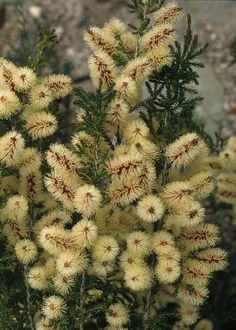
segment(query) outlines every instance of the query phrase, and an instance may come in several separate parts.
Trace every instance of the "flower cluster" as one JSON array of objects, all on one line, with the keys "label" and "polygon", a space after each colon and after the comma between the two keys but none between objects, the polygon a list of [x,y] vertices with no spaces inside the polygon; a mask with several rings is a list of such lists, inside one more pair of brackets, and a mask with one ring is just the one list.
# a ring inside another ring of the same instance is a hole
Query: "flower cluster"
[{"label": "flower cluster", "polygon": [[[36,326],[36,330],[55,329],[67,311],[67,302],[75,285],[80,284],[80,305],[77,310],[82,314],[87,303],[101,299],[103,292],[95,283],[108,283],[112,289],[104,313],[107,329],[127,329],[131,321],[131,311],[125,298],[115,294],[122,287],[139,302],[146,301],[145,313],[154,314],[160,308],[172,302],[178,304],[181,321],[175,325],[173,329],[183,329],[196,323],[199,317],[199,309],[208,295],[208,283],[214,272],[223,269],[226,264],[226,252],[217,246],[220,239],[218,227],[206,222],[204,203],[215,187],[214,172],[210,167],[209,150],[204,140],[194,132],[183,134],[169,144],[152,134],[146,122],[138,114],[134,119],[131,113],[141,99],[144,82],[153,71],[157,72],[172,62],[169,46],[174,39],[174,22],[180,16],[181,8],[175,4],[170,4],[153,14],[155,24],[139,38],[127,30],[127,26],[119,20],[113,19],[102,28],[92,27],[84,34],[84,39],[94,54],[88,60],[91,79],[100,94],[113,90],[114,94],[106,109],[102,129],[104,134],[98,139],[96,129],[94,135],[81,128],[87,117],[90,125],[94,117],[82,108],[77,117],[78,131],[74,133],[68,146],[53,138],[59,127],[57,116],[51,109],[51,104],[71,92],[71,79],[63,75],[51,75],[40,80],[30,68],[16,68],[11,62],[0,59],[0,78],[2,89],[0,93],[0,121],[19,119],[20,127],[17,123],[0,138],[0,163],[4,168],[13,169],[16,174],[3,177],[1,185],[1,194],[6,195],[6,200],[1,212],[3,232],[11,249],[24,268],[30,289],[45,293],[45,297]],[[219,196],[234,198],[233,173],[230,177],[218,176]],[[100,165],[97,150],[106,156],[102,168],[104,175],[94,183],[86,173],[88,163],[92,162],[92,168],[96,176]],[[227,149],[220,157],[229,169],[235,158],[235,151],[230,140]],[[84,294],[85,277],[95,280],[93,289]],[[195,326],[196,330],[205,328],[210,321],[202,320]],[[39,147],[48,138],[51,142],[46,151]]]}]

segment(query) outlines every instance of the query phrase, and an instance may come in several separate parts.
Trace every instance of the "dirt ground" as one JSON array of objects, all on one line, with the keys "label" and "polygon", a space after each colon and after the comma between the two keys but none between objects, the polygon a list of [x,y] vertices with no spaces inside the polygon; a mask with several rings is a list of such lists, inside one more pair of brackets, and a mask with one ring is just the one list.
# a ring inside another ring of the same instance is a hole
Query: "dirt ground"
[{"label": "dirt ground", "polygon": [[[179,0],[186,14],[191,13],[194,29],[202,42],[209,42],[209,46],[203,58],[206,68],[200,71],[200,81],[199,90],[206,100],[196,109],[197,115],[204,119],[208,118],[207,130],[212,134],[220,129],[225,137],[236,133],[236,77],[235,66],[230,66],[231,59],[229,45],[236,36],[236,1],[224,0]],[[74,77],[83,80],[83,84],[87,84],[86,80],[88,75],[87,60],[89,53],[83,42],[82,33],[90,25],[102,26],[109,18],[116,16],[129,23],[133,20],[126,6],[129,0],[24,0],[20,0],[24,3],[22,9],[27,24],[33,29],[41,24],[55,28],[59,41],[58,50],[64,60],[71,62],[74,68],[73,73]],[[8,52],[8,40],[17,40],[17,12],[12,4],[6,6],[5,19],[0,20],[0,50],[3,55]],[[184,32],[186,17],[178,27],[180,34]]]}]

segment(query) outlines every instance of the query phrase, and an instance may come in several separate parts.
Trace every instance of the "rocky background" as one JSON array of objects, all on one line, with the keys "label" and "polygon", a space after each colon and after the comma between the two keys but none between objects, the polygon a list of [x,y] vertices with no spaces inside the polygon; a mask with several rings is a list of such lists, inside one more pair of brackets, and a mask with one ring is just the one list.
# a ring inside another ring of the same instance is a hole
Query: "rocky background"
[{"label": "rocky background", "polygon": [[[89,52],[82,39],[83,31],[90,25],[102,26],[109,18],[116,16],[127,22],[131,23],[133,18],[130,14],[127,5],[128,0],[23,0],[0,0],[0,50],[2,56],[6,55],[14,49],[19,41],[20,29],[25,28],[35,34],[43,26],[54,28],[60,42],[56,47],[58,56],[58,64],[61,72],[65,63],[69,64],[75,79],[85,86],[89,87],[87,64]],[[232,60],[230,53],[230,45],[236,37],[236,1],[224,0],[179,0],[186,14],[191,13],[194,30],[203,43],[208,42],[209,46],[203,58],[206,68],[199,71],[200,79],[199,92],[206,99],[196,110],[196,115],[202,119],[207,119],[207,129],[213,136],[215,131],[221,131],[225,137],[236,133],[236,75],[235,66],[230,65]],[[186,18],[179,25],[178,29],[181,35],[185,32]]]}]

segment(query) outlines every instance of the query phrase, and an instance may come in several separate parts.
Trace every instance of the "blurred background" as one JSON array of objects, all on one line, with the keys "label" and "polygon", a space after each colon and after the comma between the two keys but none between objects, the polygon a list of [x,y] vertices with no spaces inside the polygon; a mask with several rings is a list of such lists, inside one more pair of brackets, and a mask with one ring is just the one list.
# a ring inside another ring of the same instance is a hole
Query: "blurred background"
[{"label": "blurred background", "polygon": [[[108,19],[114,16],[131,23],[133,19],[127,7],[128,0],[39,0],[0,0],[0,51],[2,56],[14,57],[14,61],[22,62],[21,56],[31,52],[41,28],[54,29],[58,40],[51,65],[54,71],[70,73],[76,81],[89,88],[87,61],[89,53],[82,39],[83,31],[90,25],[102,26]],[[205,69],[200,69],[200,79],[199,92],[206,100],[196,108],[196,115],[203,120],[207,117],[206,129],[211,135],[220,130],[224,138],[236,133],[236,79],[235,66],[231,65],[233,60],[229,49],[236,36],[236,1],[230,0],[178,0],[184,9],[185,17],[178,25],[180,39],[183,34],[186,26],[186,14],[191,13],[194,30],[198,35],[201,43],[210,43],[204,56]]]}]

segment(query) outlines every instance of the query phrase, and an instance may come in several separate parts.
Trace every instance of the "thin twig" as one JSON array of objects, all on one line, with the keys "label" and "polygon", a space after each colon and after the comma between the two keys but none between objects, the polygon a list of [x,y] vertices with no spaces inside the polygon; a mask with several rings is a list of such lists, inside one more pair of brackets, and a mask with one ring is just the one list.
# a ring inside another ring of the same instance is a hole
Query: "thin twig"
[{"label": "thin twig", "polygon": [[85,281],[85,272],[82,272],[81,282],[80,291],[80,330],[83,330],[84,328],[84,321],[83,323],[84,319],[84,297]]},{"label": "thin twig", "polygon": [[24,266],[24,272],[25,286],[26,294],[27,310],[28,317],[30,324],[30,326],[31,330],[35,330],[34,319],[33,321],[32,312],[32,308],[31,297],[30,290],[27,279],[27,266]]},{"label": "thin twig", "polygon": [[144,310],[144,315],[143,319],[144,323],[144,330],[148,330],[148,324],[145,322],[148,320],[151,303],[152,295],[152,287],[151,287],[147,294],[146,298],[146,302]]}]

